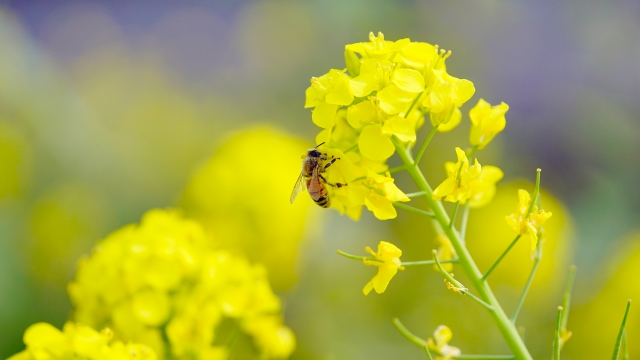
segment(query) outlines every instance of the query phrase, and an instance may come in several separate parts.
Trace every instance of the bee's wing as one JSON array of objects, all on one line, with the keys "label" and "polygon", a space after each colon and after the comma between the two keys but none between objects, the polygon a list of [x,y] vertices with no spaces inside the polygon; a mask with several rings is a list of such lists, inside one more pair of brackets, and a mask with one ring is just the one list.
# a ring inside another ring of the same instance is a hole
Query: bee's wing
[{"label": "bee's wing", "polygon": [[290,203],[293,203],[298,194],[303,190],[304,186],[304,178],[302,172],[301,172],[295,184],[290,197]]}]

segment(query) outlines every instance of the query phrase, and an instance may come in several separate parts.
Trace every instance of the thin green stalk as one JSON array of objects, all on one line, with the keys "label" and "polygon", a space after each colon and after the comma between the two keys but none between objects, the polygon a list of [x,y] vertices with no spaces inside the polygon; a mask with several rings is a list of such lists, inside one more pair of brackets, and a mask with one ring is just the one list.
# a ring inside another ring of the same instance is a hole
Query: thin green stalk
[{"label": "thin green stalk", "polygon": [[359,256],[352,255],[341,251],[342,250],[337,250],[337,254],[338,254],[350,259],[360,261],[365,261],[378,262],[382,263],[383,261],[373,258],[369,257]]},{"label": "thin green stalk", "polygon": [[419,347],[426,347],[427,345],[426,341],[425,340],[418,337],[409,331],[401,322],[398,318],[393,318],[392,321],[393,324],[403,336]]},{"label": "thin green stalk", "polygon": [[432,218],[434,218],[434,214],[430,212],[420,209],[404,204],[400,202],[394,202],[393,205],[398,208],[411,212],[415,213]]},{"label": "thin green stalk", "polygon": [[359,145],[357,143],[353,145],[343,151],[344,154],[348,153],[358,148]]},{"label": "thin green stalk", "polygon": [[486,279],[502,260],[516,243],[521,237],[522,235],[518,234],[507,248],[500,256],[496,261],[482,277],[482,280],[486,280]]},{"label": "thin green stalk", "polygon": [[452,227],[453,227],[457,214],[460,204],[459,200],[454,206],[454,208],[453,212],[451,216],[451,219],[448,226],[451,228]]},{"label": "thin green stalk", "polygon": [[562,306],[558,306],[558,311],[555,330],[554,334],[553,349],[552,359],[555,360],[559,360],[560,358],[560,326],[562,315],[563,310]]},{"label": "thin green stalk", "polygon": [[383,174],[387,172],[391,173],[392,174],[406,169],[406,166],[402,165],[401,166],[397,166],[389,169],[385,172]]},{"label": "thin green stalk", "polygon": [[424,349],[426,354],[429,359],[430,360],[434,360],[429,350],[428,346],[424,346]]},{"label": "thin green stalk", "polygon": [[622,359],[620,360],[629,360],[628,350],[626,330],[625,330],[623,334],[623,336],[621,346]]},{"label": "thin green stalk", "polygon": [[614,349],[612,360],[618,360],[623,335],[625,331],[626,322],[631,303],[631,299],[627,301],[627,306],[625,312],[619,332]]},{"label": "thin green stalk", "polygon": [[467,205],[465,205],[463,210],[460,229],[460,238],[463,243],[463,245],[466,241],[466,231],[468,223],[468,219],[470,211],[470,207],[467,203]]},{"label": "thin green stalk", "polygon": [[542,246],[543,244],[541,240],[536,251],[536,253],[532,270],[527,281],[511,317],[511,322],[515,324],[520,311],[523,305],[525,299],[527,295],[537,270],[542,257]]},{"label": "thin green stalk", "polygon": [[409,193],[405,194],[407,197],[412,198],[423,196],[427,193],[420,191],[419,192]]},{"label": "thin green stalk", "polygon": [[575,274],[577,269],[575,265],[572,265],[570,269],[569,275],[565,289],[562,305],[564,309],[560,329],[566,331],[567,327],[568,318],[570,307],[571,294],[575,278]]},{"label": "thin green stalk", "polygon": [[[423,260],[423,261],[403,262],[401,262],[401,266],[417,266],[430,265],[434,265],[436,264],[435,260]],[[440,260],[440,263],[458,263],[458,259],[451,259],[449,260]]]},{"label": "thin green stalk", "polygon": [[482,305],[489,310],[493,312],[493,307],[474,295],[469,292],[468,288],[467,288],[457,280],[453,278],[453,274],[449,274],[442,266],[437,256],[437,250],[432,250],[433,254],[436,265],[441,274],[445,277],[446,281],[455,286],[456,290],[455,291],[463,295],[467,295],[474,300]]},{"label": "thin green stalk", "polygon": [[473,146],[469,153],[470,154],[467,154],[468,161],[470,162],[472,161],[476,151],[478,150],[478,146],[476,145],[474,146]]},{"label": "thin green stalk", "polygon": [[461,240],[458,232],[454,227],[448,228],[449,219],[441,202],[433,200],[432,195],[433,191],[420,170],[414,161],[410,152],[403,147],[401,143],[392,137],[395,146],[399,156],[403,162],[407,167],[408,172],[416,184],[419,190],[426,193],[425,198],[433,212],[435,218],[434,221],[440,225],[452,244],[458,255],[459,263],[462,267],[471,283],[478,292],[481,299],[493,307],[493,311],[489,312],[499,330],[516,359],[525,360],[533,360],[519,334],[517,330],[500,305],[487,282],[485,282],[480,271],[475,262]]},{"label": "thin green stalk", "polygon": [[[412,163],[413,164],[419,164],[420,161],[425,151],[431,140],[435,134],[439,126],[439,124],[435,126],[434,126],[430,132],[428,136],[422,145],[415,159]],[[405,165],[407,165],[408,166],[409,165],[405,163]]]},{"label": "thin green stalk", "polygon": [[453,358],[455,359],[476,360],[506,360],[515,359],[515,357],[511,355],[477,355],[467,354],[463,354]]}]

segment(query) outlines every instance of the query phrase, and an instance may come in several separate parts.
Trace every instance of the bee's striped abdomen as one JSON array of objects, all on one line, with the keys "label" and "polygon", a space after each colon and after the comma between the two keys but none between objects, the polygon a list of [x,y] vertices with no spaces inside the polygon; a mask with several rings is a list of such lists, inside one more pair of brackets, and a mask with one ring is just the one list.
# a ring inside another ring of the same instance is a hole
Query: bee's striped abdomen
[{"label": "bee's striped abdomen", "polygon": [[314,199],[315,203],[324,208],[328,208],[330,204],[330,199],[328,195],[328,194],[325,193],[325,194],[317,199]]}]

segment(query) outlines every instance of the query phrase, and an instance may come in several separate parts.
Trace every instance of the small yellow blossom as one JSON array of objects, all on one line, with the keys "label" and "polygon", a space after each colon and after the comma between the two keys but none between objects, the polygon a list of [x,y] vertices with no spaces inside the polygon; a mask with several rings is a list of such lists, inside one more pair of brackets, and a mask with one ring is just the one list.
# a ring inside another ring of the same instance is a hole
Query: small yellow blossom
[{"label": "small yellow blossom", "polygon": [[26,330],[23,338],[27,348],[23,351],[9,358],[9,360],[79,360],[83,359],[94,360],[156,360],[156,354],[149,346],[131,343],[124,344],[120,341],[111,341],[114,335],[109,328],[99,332],[89,327],[71,322],[67,322],[61,331],[46,323],[37,323],[31,326]]},{"label": "small yellow blossom", "polygon": [[448,345],[448,343],[452,337],[452,331],[448,327],[444,325],[439,325],[434,332],[433,337],[428,339],[427,344],[429,350],[435,352],[438,356],[434,359],[439,360],[449,360],[453,358],[461,355],[461,351],[456,347]]},{"label": "small yellow blossom", "polygon": [[447,124],[452,118],[456,109],[458,108],[472,97],[475,91],[473,83],[468,80],[456,78],[447,74],[445,70],[434,70],[435,80],[428,95],[423,102],[423,106],[429,109],[430,119],[434,126],[441,124]]},{"label": "small yellow blossom", "polygon": [[405,269],[401,265],[400,256],[402,255],[402,251],[394,245],[388,242],[380,241],[377,252],[374,252],[369,246],[364,250],[373,255],[378,261],[363,261],[367,265],[378,266],[378,272],[369,283],[367,283],[363,289],[363,294],[368,295],[373,288],[379,294],[383,293],[386,289],[390,281],[395,275],[399,269],[401,270]]},{"label": "small yellow blossom", "polygon": [[517,234],[521,235],[528,234],[531,239],[531,243],[532,251],[535,251],[537,245],[538,235],[537,237],[538,228],[544,224],[553,214],[541,209],[539,211],[536,205],[533,206],[531,211],[527,216],[527,213],[531,204],[531,199],[530,195],[526,190],[520,189],[518,192],[519,201],[517,205],[516,210],[513,214],[505,217],[506,222],[512,227]]},{"label": "small yellow blossom", "polygon": [[500,104],[492,107],[489,103],[482,99],[480,99],[477,104],[470,110],[469,115],[472,124],[470,132],[470,141],[471,145],[476,146],[480,149],[482,149],[500,132],[505,128],[506,124],[505,115],[509,108],[507,104],[503,102]]},{"label": "small yellow blossom", "polygon": [[490,202],[495,194],[496,190],[496,184],[503,176],[502,170],[494,166],[481,166],[476,159],[474,165],[469,166],[465,152],[459,148],[455,148],[458,159],[457,163],[449,162],[445,163],[445,169],[448,175],[447,179],[442,182],[433,192],[433,199],[440,200],[444,197],[446,201],[464,204],[468,201],[470,206],[474,208],[482,207]]},{"label": "small yellow blossom", "polygon": [[312,115],[312,119],[315,124],[322,128],[328,128],[332,126],[337,111],[340,106],[350,105],[353,101],[354,97],[353,91],[351,90],[350,83],[348,76],[344,74],[344,70],[340,70],[332,69],[326,74],[318,78],[311,78],[311,85],[306,91],[306,97],[305,108],[314,107]]},{"label": "small yellow blossom", "polygon": [[411,42],[408,38],[392,41],[385,40],[384,36],[380,31],[376,37],[373,32],[369,32],[369,42],[363,42],[346,45],[346,49],[361,56],[364,59],[370,59],[393,60],[397,53],[404,48]]}]

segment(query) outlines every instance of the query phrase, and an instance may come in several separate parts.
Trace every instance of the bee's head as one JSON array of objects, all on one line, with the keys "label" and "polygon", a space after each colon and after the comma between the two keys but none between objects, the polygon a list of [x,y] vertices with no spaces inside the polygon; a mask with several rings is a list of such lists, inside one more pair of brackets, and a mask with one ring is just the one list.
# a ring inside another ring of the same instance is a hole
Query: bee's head
[{"label": "bee's head", "polygon": [[307,154],[308,157],[321,157],[322,155],[322,153],[315,148],[311,149],[310,148]]}]

